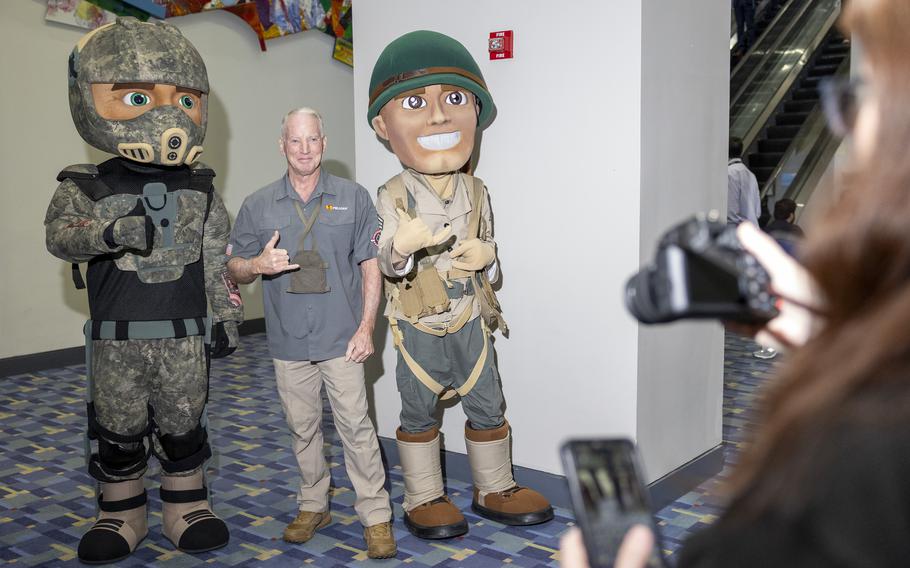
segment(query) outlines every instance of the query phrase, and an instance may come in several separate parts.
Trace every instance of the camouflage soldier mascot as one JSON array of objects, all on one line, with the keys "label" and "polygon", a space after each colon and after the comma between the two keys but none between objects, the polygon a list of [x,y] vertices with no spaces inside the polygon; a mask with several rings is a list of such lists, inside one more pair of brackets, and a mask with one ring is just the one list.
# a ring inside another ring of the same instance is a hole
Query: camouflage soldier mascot
[{"label": "camouflage soldier mascot", "polygon": [[472,153],[477,129],[486,127],[493,119],[495,106],[477,64],[461,44],[447,35],[419,30],[395,39],[380,55],[372,72],[368,117],[375,132],[387,143],[406,169],[379,188],[377,203],[381,226],[377,239],[380,267],[386,277],[387,314],[398,353],[396,376],[402,404],[397,440],[405,480],[404,521],[410,532],[423,539],[448,538],[467,533],[466,519],[444,494],[440,462],[440,436],[434,413],[438,400],[459,396],[467,418],[465,436],[474,485],[472,509],[481,516],[509,525],[530,525],[551,520],[554,510],[540,493],[517,485],[512,475],[509,426],[503,415],[504,402],[490,336],[493,327],[506,331],[490,282],[499,277],[487,189],[479,178],[463,173]]},{"label": "camouflage soldier mascot", "polygon": [[[74,165],[63,170],[45,220],[47,247],[53,255],[73,263],[88,262],[87,281],[91,319],[85,327],[89,359],[88,437],[97,440],[98,450],[89,460],[89,473],[100,482],[98,521],[81,538],[77,557],[85,563],[108,563],[129,555],[147,534],[146,492],[142,480],[152,451],[160,463],[163,534],[181,551],[200,552],[224,546],[229,540],[228,526],[209,509],[202,465],[211,453],[202,417],[208,394],[208,358],[228,355],[237,344],[237,324],[243,319],[240,298],[224,275],[229,221],[227,211],[212,187],[213,171],[197,162],[206,129],[207,73],[200,55],[174,26],[162,22],[146,23],[123,17],[86,35],[72,51],[68,67],[70,108],[78,132],[91,146],[118,156],[103,163]],[[213,311],[210,348],[205,345],[207,302]],[[78,265],[74,264],[74,279],[82,286]]]}]

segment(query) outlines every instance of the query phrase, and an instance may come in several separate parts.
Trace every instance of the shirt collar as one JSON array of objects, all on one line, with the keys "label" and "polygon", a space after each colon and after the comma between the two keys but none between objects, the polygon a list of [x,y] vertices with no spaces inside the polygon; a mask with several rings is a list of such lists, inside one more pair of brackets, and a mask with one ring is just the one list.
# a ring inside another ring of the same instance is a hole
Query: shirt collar
[{"label": "shirt collar", "polygon": [[[333,184],[330,179],[330,175],[320,169],[320,173],[319,178],[310,199],[310,201],[321,196],[323,194],[334,196],[337,194]],[[286,198],[290,198],[302,202],[299,196],[294,189],[286,172],[283,177],[280,185],[276,192],[275,197],[276,201]]]}]

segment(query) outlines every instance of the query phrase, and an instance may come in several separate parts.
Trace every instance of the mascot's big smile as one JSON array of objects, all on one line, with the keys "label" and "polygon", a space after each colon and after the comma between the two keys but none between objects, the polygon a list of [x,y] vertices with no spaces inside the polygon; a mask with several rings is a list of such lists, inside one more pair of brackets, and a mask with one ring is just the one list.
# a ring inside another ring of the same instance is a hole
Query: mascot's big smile
[{"label": "mascot's big smile", "polygon": [[445,133],[418,137],[417,140],[420,146],[425,149],[437,151],[450,149],[460,143],[461,135],[460,131]]}]

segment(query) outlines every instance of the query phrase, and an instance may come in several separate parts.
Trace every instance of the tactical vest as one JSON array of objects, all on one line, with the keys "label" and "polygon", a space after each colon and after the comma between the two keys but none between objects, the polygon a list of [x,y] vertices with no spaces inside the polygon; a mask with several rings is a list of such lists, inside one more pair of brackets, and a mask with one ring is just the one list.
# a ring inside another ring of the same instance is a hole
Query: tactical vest
[{"label": "tactical vest", "polygon": [[[490,329],[499,329],[507,336],[508,327],[502,315],[500,306],[485,270],[469,271],[452,268],[442,275],[436,269],[434,263],[427,258],[415,258],[418,269],[401,278],[384,277],[385,294],[388,301],[398,306],[408,321],[423,331],[436,334],[440,333],[419,324],[419,319],[427,315],[443,313],[449,309],[449,298],[446,292],[445,279],[468,278],[479,303],[481,316]],[[472,207],[468,223],[467,238],[477,238],[486,233],[482,209],[486,201],[484,184],[479,178],[468,176],[472,181],[468,189]],[[387,181],[384,187],[396,207],[407,211],[411,217],[417,216],[415,199],[406,188],[400,174]],[[457,329],[449,328],[448,332],[453,333],[469,320],[470,310],[466,310],[467,314],[458,322]]]},{"label": "tactical vest", "polygon": [[[126,250],[96,257],[89,262],[89,299],[93,319],[134,320],[171,318],[204,316],[206,312],[202,248],[203,230],[213,198],[213,170],[203,167],[162,169],[159,177],[153,168],[145,168],[137,172],[122,163],[123,159],[115,158],[100,165],[84,164],[68,167],[57,176],[59,181],[70,179],[93,203],[94,218],[112,220],[134,213],[140,203],[155,225],[155,238],[152,250],[140,253]],[[77,265],[73,263],[73,278],[77,288],[86,288]]]}]

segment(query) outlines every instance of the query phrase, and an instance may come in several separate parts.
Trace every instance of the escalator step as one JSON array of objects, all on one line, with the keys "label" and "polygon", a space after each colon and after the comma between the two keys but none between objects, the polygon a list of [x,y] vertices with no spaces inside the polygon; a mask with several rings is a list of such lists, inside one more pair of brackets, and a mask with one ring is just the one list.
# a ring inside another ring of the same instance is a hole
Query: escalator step
[{"label": "escalator step", "polygon": [[816,59],[815,63],[818,65],[832,65],[839,66],[845,57],[843,54],[832,54],[824,53]]},{"label": "escalator step", "polygon": [[799,131],[800,127],[798,126],[769,126],[766,132],[767,138],[772,139],[791,139],[795,138]]},{"label": "escalator step", "polygon": [[789,139],[761,139],[758,144],[758,151],[764,153],[785,153],[791,142]]},{"label": "escalator step", "polygon": [[819,95],[816,89],[808,88],[810,89],[803,89],[801,88],[796,90],[793,94],[793,101],[813,101],[818,99]]},{"label": "escalator step", "polygon": [[776,167],[783,157],[784,153],[752,153],[749,157],[749,165],[754,168],[761,167]]},{"label": "escalator step", "polygon": [[850,53],[850,47],[851,47],[849,43],[830,43],[825,46],[823,53],[827,55],[830,54],[839,54],[846,55]]},{"label": "escalator step", "polygon": [[838,65],[815,65],[809,70],[808,77],[825,76],[832,75],[837,71]]},{"label": "escalator step", "polygon": [[816,89],[820,81],[821,77],[805,77],[800,81],[799,88],[804,89],[812,88]]},{"label": "escalator step", "polygon": [[750,168],[755,175],[760,187],[761,186],[764,185],[768,180],[772,174],[775,168],[773,167],[750,167]]},{"label": "escalator step", "polygon": [[808,113],[785,113],[787,112],[777,114],[775,120],[775,124],[779,126],[800,126],[805,122],[808,116]]},{"label": "escalator step", "polygon": [[807,113],[812,111],[816,105],[816,101],[808,100],[802,100],[798,101],[789,101],[784,104],[784,111],[788,112]]}]

